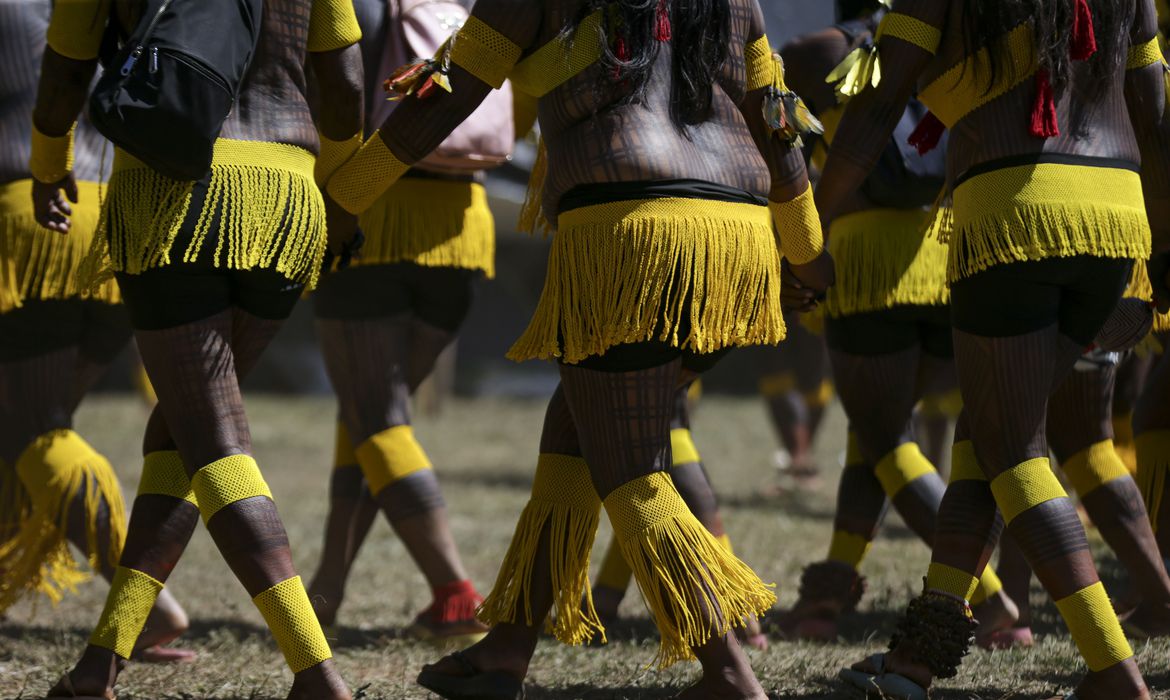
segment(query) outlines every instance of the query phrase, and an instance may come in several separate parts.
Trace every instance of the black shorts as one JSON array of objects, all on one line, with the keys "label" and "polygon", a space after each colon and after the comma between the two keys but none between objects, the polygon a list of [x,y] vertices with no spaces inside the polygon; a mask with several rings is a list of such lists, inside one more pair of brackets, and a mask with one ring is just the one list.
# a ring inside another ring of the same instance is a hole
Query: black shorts
[{"label": "black shorts", "polygon": [[128,312],[124,306],[82,299],[54,300],[25,300],[21,307],[0,315],[0,362],[17,362],[76,346],[82,359],[95,364],[108,364],[127,346],[132,334]]},{"label": "black shorts", "polygon": [[446,267],[429,267],[406,262],[352,267],[327,275],[313,295],[315,314],[319,319],[340,320],[361,320],[409,314],[430,325],[452,333],[457,331],[467,316],[474,297],[474,281],[483,274],[477,270]]},{"label": "black shorts", "polygon": [[728,347],[712,353],[700,354],[678,348],[664,342],[656,341],[637,342],[612,346],[604,354],[590,356],[571,366],[597,371],[612,372],[630,372],[641,371],[664,365],[681,358],[683,369],[699,374],[703,373],[711,369],[734,348]]},{"label": "black shorts", "polygon": [[1008,337],[1028,334],[1057,324],[1061,333],[1085,347],[1089,346],[1114,310],[1130,279],[1133,261],[1128,259],[1104,258],[1084,255],[1000,264],[952,284],[952,322],[955,329],[974,335],[989,337]]},{"label": "black shorts", "polygon": [[825,319],[826,344],[832,350],[853,355],[866,356],[886,355],[918,346],[927,354],[940,359],[952,359],[953,351],[950,312],[948,306],[934,306],[917,305],[898,307]]}]

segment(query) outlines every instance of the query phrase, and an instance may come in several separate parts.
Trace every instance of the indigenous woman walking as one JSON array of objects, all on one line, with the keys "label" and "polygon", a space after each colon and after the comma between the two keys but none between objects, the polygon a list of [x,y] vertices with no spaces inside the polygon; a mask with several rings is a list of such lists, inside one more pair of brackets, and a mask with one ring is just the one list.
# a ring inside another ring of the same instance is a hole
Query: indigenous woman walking
[{"label": "indigenous woman walking", "polygon": [[1146,202],[1155,205],[1168,197],[1167,152],[1161,135],[1165,98],[1153,0],[898,0],[879,28],[877,46],[865,50],[863,81],[873,84],[853,99],[837,132],[817,197],[826,215],[833,216],[867,175],[921,77],[919,97],[934,113],[918,130],[924,141],[950,127],[947,174],[954,209],[949,264],[954,345],[964,409],[957,434],[950,483],[939,512],[932,558],[923,594],[911,602],[889,651],[843,671],[841,676],[858,687],[906,697],[924,697],[933,678],[955,676],[976,623],[968,605],[1002,526],[996,509],[1060,611],[1090,670],[1075,692],[1077,698],[1146,698],[1148,693],[1094,565],[1077,512],[1050,468],[1045,427],[1049,398],[1117,307],[1135,261],[1150,256],[1151,222],[1164,227],[1165,216],[1148,216]]},{"label": "indigenous woman walking", "polygon": [[[318,121],[327,145],[348,140],[361,132],[362,76],[358,29],[351,4],[340,0],[264,0],[258,44],[234,107],[217,142],[210,173],[194,183],[170,180],[121,150],[116,153],[98,238],[88,261],[97,267],[107,252],[126,303],[142,358],[160,400],[145,429],[143,474],[121,559],[102,615],[78,664],[49,692],[50,698],[111,697],[118,672],[142,629],[147,614],[194,531],[200,515],[224,557],[265,618],[295,677],[290,697],[347,699],[351,696],[332,664],[330,651],[293,564],[283,524],[254,458],[239,386],[306,287],[314,284],[325,252],[326,207],[313,180],[318,140],[305,96],[305,64],[310,62],[321,83],[323,109]],[[78,0],[55,3],[34,119],[33,161],[55,169],[56,177],[33,192],[37,209],[48,221],[69,218],[60,193],[72,186],[69,133],[85,98],[107,22],[134,28],[138,18],[121,3]],[[319,169],[346,158],[324,149],[316,163]]]},{"label": "indigenous woman walking", "polygon": [[[5,78],[0,112],[0,276],[0,468],[0,614],[26,596],[42,593],[55,603],[93,568],[108,581],[113,578],[126,535],[126,518],[121,489],[111,464],[72,428],[72,416],[88,390],[130,341],[130,324],[115,283],[110,281],[93,290],[82,288],[77,273],[93,239],[99,216],[104,140],[85,120],[76,128],[73,176],[59,206],[70,211],[69,221],[57,217],[39,225],[30,192],[63,176],[30,156],[32,113],[51,9],[49,0],[0,2],[0,51],[3,55]],[[191,653],[159,646],[184,632],[188,618],[169,592],[157,599],[134,651],[135,658],[160,661],[190,658]],[[79,566],[69,550],[70,543],[84,553],[86,567]]]},{"label": "indigenous woman walking", "polygon": [[661,634],[660,666],[697,656],[705,669],[703,679],[683,697],[764,698],[764,693],[731,631],[775,601],[771,589],[712,536],[687,508],[671,478],[670,420],[676,390],[734,346],[777,343],[784,337],[780,281],[782,256],[794,275],[786,295],[794,305],[809,307],[833,279],[800,153],[793,143],[791,100],[764,34],[762,14],[756,0],[706,0],[696,3],[583,0],[479,0],[471,18],[436,59],[406,68],[390,84],[411,95],[328,183],[329,194],[353,214],[364,211],[509,76],[515,89],[537,97],[546,150],[543,191],[530,197],[556,229],[543,296],[528,330],[511,351],[513,359],[558,358],[562,382],[548,407],[531,501],[522,515],[495,586],[480,609],[480,619],[494,628],[483,641],[423,669],[419,683],[447,698],[523,698],[523,679],[546,621],[560,641],[580,644],[604,632],[587,596],[589,555],[603,503]]}]

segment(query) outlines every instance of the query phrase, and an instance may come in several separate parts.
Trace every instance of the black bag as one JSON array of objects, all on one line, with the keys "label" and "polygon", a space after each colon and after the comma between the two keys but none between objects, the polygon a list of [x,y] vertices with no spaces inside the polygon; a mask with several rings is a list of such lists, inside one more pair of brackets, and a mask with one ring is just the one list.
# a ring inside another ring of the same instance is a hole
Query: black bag
[{"label": "black bag", "polygon": [[260,33],[263,0],[144,0],[144,12],[137,26],[121,43],[89,98],[89,117],[99,131],[117,146],[163,175],[179,180],[199,180],[210,171],[214,144],[233,105],[252,59]]},{"label": "black bag", "polygon": [[[935,202],[945,183],[947,133],[943,136],[936,148],[924,155],[920,155],[915,147],[909,144],[909,138],[929,110],[918,100],[912,98],[901,118],[890,141],[886,146],[873,170],[861,187],[861,192],[877,206],[900,209],[910,209],[929,206]],[[840,24],[836,27],[845,34],[851,44],[857,45],[859,36],[872,35],[879,17]]]}]

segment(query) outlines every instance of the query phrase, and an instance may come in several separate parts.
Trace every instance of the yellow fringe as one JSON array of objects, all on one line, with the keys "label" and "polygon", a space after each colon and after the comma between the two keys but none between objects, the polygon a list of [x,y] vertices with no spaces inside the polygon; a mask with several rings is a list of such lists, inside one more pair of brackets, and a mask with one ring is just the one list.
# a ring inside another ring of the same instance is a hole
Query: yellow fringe
[{"label": "yellow fringe", "polygon": [[1112,258],[1148,259],[1151,248],[1151,236],[1138,174],[1129,170],[1049,163],[1006,168],[971,178],[957,187],[954,192],[955,238],[952,242],[948,278],[952,283],[998,264],[1079,255],[1095,255]]},{"label": "yellow fringe", "polygon": [[779,302],[780,259],[767,207],[745,204],[713,203],[705,200],[665,198],[655,200],[629,201],[586,207],[562,213],[550,255],[545,287],[537,310],[525,334],[514,345],[507,356],[517,361],[558,357],[571,364],[620,344],[656,340],[699,353],[711,353],[728,346],[775,345],[785,338],[785,326]]},{"label": "yellow fringe", "polygon": [[116,150],[113,171],[97,237],[81,271],[83,280],[104,281],[113,270],[134,274],[176,262],[195,263],[208,236],[215,236],[215,264],[234,270],[271,269],[310,287],[315,287],[326,245],[324,203],[314,180],[314,155],[301,148],[287,144],[220,139],[216,144],[209,187],[189,246],[184,250],[174,249],[175,239],[186,218],[191,201],[193,183],[173,180],[157,173],[122,150]]},{"label": "yellow fringe", "polygon": [[87,540],[86,555],[91,570],[100,567],[97,522],[104,501],[109,515],[109,536],[108,563],[117,565],[126,533],[126,515],[120,485],[110,463],[71,430],[56,430],[41,436],[26,448],[17,463],[17,471],[24,487],[28,490],[31,506],[17,537],[0,548],[0,561],[5,563],[4,581],[0,585],[0,611],[4,611],[30,593],[39,592],[55,604],[90,576],[73,559],[66,536],[70,504],[82,493]]},{"label": "yellow fringe", "polygon": [[0,185],[0,314],[20,307],[24,300],[60,300],[80,297],[113,304],[121,301],[117,284],[110,280],[91,292],[80,281],[78,272],[91,246],[98,225],[103,189],[98,183],[82,181],[77,183],[80,202],[72,205],[71,228],[68,234],[61,234],[40,227],[34,217],[31,198],[32,180],[25,179]]},{"label": "yellow fringe", "polygon": [[831,223],[830,250],[837,269],[837,282],[828,292],[826,310],[832,318],[908,305],[944,305],[950,302],[946,280],[948,245],[924,234],[925,211],[913,210],[875,209],[839,217]]},{"label": "yellow fringe", "polygon": [[659,472],[624,484],[605,498],[605,506],[620,542],[624,557],[630,567],[660,632],[661,642],[655,661],[660,669],[694,658],[692,649],[745,624],[745,619],[765,613],[777,601],[771,586],[764,584],[750,568],[727,550],[689,511],[667,473]]},{"label": "yellow fringe", "polygon": [[[1145,260],[1137,260],[1134,265],[1130,281],[1122,297],[1134,298],[1149,302],[1153,299],[1152,285],[1149,279],[1147,266]],[[1150,334],[1158,334],[1170,331],[1170,313],[1163,314],[1154,310],[1154,319]]]},{"label": "yellow fringe", "polygon": [[515,623],[519,621],[519,606],[523,606],[524,624],[532,625],[538,622],[531,618],[531,582],[537,549],[546,525],[548,530],[550,570],[554,600],[545,629],[563,643],[573,645],[585,644],[598,634],[605,643],[605,631],[594,608],[589,581],[589,562],[593,542],[599,522],[600,503],[589,476],[588,468],[583,459],[564,455],[542,454],[539,459],[531,497],[522,514],[492,590],[481,605],[477,613],[479,619],[489,626],[502,622]]},{"label": "yellow fringe", "polygon": [[522,207],[517,226],[519,232],[534,234],[539,232],[547,235],[552,232],[552,225],[543,212],[543,204],[544,192],[548,169],[548,159],[547,148],[542,137],[537,144],[537,156],[532,168],[525,200]]},{"label": "yellow fringe", "polygon": [[489,279],[495,275],[495,226],[484,186],[474,183],[408,177],[398,181],[369,209],[360,216],[360,226],[366,238],[359,256],[354,261],[355,266],[409,261],[425,267],[449,267],[482,270]]}]

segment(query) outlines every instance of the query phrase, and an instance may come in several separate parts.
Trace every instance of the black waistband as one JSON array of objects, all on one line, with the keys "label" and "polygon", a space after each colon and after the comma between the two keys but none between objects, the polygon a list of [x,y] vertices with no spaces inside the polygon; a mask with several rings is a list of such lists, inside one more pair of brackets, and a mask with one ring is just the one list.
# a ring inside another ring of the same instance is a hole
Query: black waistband
[{"label": "black waistband", "polygon": [[1056,153],[1035,153],[1033,154],[1022,154],[989,161],[973,166],[958,177],[955,183],[956,187],[977,176],[1008,168],[1047,163],[1055,164],[1128,170],[1140,173],[1140,166],[1130,161],[1119,159]]},{"label": "black waistband", "polygon": [[401,178],[406,179],[433,180],[439,181],[468,183],[477,182],[475,174],[453,174],[441,173],[422,169],[416,167],[408,170]]},{"label": "black waistband", "polygon": [[561,213],[584,207],[623,201],[663,198],[687,198],[767,206],[768,200],[740,189],[706,181],[690,179],[662,179],[664,180],[634,181],[584,184],[576,186],[561,197],[558,208]]}]

